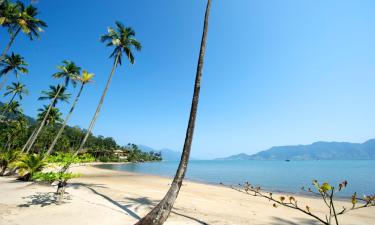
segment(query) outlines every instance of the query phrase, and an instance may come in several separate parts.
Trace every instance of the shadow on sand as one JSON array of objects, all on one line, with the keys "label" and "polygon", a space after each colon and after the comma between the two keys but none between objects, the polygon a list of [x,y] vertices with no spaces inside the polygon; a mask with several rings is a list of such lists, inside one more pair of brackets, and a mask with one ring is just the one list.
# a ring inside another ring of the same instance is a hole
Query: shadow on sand
[{"label": "shadow on sand", "polygon": [[308,225],[319,225],[322,224],[318,221],[311,219],[305,219],[299,218],[297,222],[295,221],[290,220],[278,217],[272,217],[273,222],[270,223],[270,225],[302,225],[300,224]]},{"label": "shadow on sand", "polygon": [[[95,188],[108,188],[102,185],[89,184],[77,183],[74,185],[77,189],[80,185],[92,191],[93,193],[102,197],[111,203],[115,205],[121,209],[126,213],[134,218],[138,220],[142,218],[141,217],[133,211],[128,208],[133,207],[134,207],[136,212],[140,207],[147,206],[151,208],[156,205],[159,201],[154,201],[146,197],[134,198],[125,198],[126,202],[126,204],[122,204],[119,202],[114,200],[106,195],[103,194],[97,191]],[[205,222],[196,218],[172,211],[171,213],[180,216],[184,217],[188,219],[193,220],[198,223],[203,225],[207,225],[209,224]]]},{"label": "shadow on sand", "polygon": [[[56,193],[54,192],[37,192],[36,194],[24,197],[22,198],[28,200],[25,204],[21,204],[17,206],[20,207],[24,207],[39,206],[44,207],[50,205],[59,203],[58,202],[58,197]],[[63,200],[71,200],[71,199],[67,192],[64,196]]]}]

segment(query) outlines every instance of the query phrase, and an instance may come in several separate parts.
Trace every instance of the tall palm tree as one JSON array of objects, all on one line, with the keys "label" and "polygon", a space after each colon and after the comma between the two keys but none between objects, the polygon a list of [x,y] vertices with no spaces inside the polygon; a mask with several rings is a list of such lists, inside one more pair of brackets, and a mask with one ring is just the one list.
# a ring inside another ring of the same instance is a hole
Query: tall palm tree
[{"label": "tall palm tree", "polygon": [[[122,64],[122,54],[125,53],[127,58],[132,65],[135,61],[133,50],[140,51],[142,47],[140,43],[135,38],[135,33],[133,29],[129,27],[125,27],[121,22],[116,21],[116,29],[109,27],[106,35],[101,36],[101,40],[104,44],[106,41],[106,46],[111,47],[115,47],[109,58],[114,58],[114,63],[112,69],[110,73],[104,90],[88,129],[78,149],[74,154],[74,156],[78,155],[83,148],[93,128],[98,116],[102,106],[110,84],[117,66]],[[65,172],[69,167],[72,162],[68,162],[61,170],[61,172]]]},{"label": "tall palm tree", "polygon": [[6,54],[10,48],[19,32],[21,31],[26,34],[31,41],[35,38],[39,38],[39,33],[43,31],[42,27],[47,27],[47,24],[43,21],[37,18],[38,14],[38,10],[34,6],[30,5],[26,7],[23,3],[19,1],[14,4],[8,1],[4,1],[4,3],[0,7],[5,10],[1,13],[0,18],[0,24],[5,27],[6,27],[10,36],[10,40],[3,51],[0,57],[0,62],[4,59]]},{"label": "tall palm tree", "polygon": [[[8,103],[9,104],[11,104],[17,96],[18,96],[21,101],[23,98],[23,94],[28,94],[28,90],[27,90],[25,85],[19,82],[12,82],[12,86],[7,86],[7,92],[3,95],[6,96],[12,94],[12,96]],[[0,115],[3,116],[5,115],[5,111]]]},{"label": "tall palm tree", "polygon": [[55,138],[49,148],[45,156],[47,156],[51,154],[58,140],[62,134],[66,125],[70,118],[72,114],[79,99],[84,87],[87,83],[91,82],[94,75],[95,74],[89,73],[85,70],[84,71],[83,69],[82,74],[78,79],[78,80],[81,84],[80,90],[79,91],[73,103],[69,112],[64,121],[64,122]]},{"label": "tall palm tree", "polygon": [[169,190],[165,196],[154,209],[150,212],[138,222],[137,221],[136,225],[162,225],[167,219],[173,207],[175,201],[179,193],[186,171],[189,159],[191,148],[194,130],[199,98],[203,65],[204,58],[206,46],[206,41],[208,29],[208,22],[210,11],[211,0],[208,0],[207,4],[206,9],[203,32],[198,62],[193,96],[189,120],[183,150],[178,169]]},{"label": "tall palm tree", "polygon": [[133,29],[129,27],[125,27],[121,22],[116,21],[116,30],[111,27],[108,28],[108,33],[102,36],[101,39],[102,42],[106,42],[106,46],[112,47],[113,45],[114,49],[112,53],[111,52],[110,58],[114,58],[114,63],[110,74],[98,105],[90,124],[86,134],[79,148],[76,152],[77,155],[83,148],[91,132],[96,121],[100,111],[106,95],[111,81],[117,66],[122,64],[122,56],[124,53],[131,64],[134,64],[135,61],[133,53],[133,49],[140,51],[142,47],[140,43],[135,38],[135,33]]},{"label": "tall palm tree", "polygon": [[33,132],[33,133],[24,147],[23,150],[27,148],[26,152],[28,153],[32,147],[40,133],[43,128],[46,124],[49,114],[56,105],[58,101],[67,102],[70,97],[70,94],[66,93],[65,94],[66,88],[63,86],[58,85],[57,87],[55,86],[50,86],[51,91],[43,91],[42,93],[46,95],[39,97],[39,100],[45,100],[50,99],[51,101],[43,118],[39,123],[37,127],[35,132]]},{"label": "tall palm tree", "polygon": [[13,72],[17,79],[18,79],[19,75],[22,74],[27,74],[29,70],[25,67],[29,65],[24,61],[24,57],[20,56],[22,55],[12,53],[10,56],[6,56],[4,60],[0,62],[0,66],[1,68],[0,73],[0,77],[2,77],[2,81],[0,85],[0,90],[1,90],[3,85],[6,83],[7,77],[9,73]]}]

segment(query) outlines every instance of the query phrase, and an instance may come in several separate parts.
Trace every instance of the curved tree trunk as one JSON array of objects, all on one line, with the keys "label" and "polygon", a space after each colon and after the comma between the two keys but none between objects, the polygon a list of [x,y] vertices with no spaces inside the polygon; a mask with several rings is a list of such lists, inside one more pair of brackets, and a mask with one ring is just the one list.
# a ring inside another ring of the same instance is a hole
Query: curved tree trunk
[{"label": "curved tree trunk", "polygon": [[43,119],[39,126],[34,135],[31,139],[30,143],[27,148],[26,153],[28,153],[33,146],[42,129],[45,125],[46,121],[53,106],[55,102],[63,87],[63,85],[61,85],[58,91],[52,100],[46,113],[46,114]]},{"label": "curved tree trunk", "polygon": [[[84,138],[81,143],[79,148],[78,149],[74,154],[72,158],[72,159],[79,154],[82,150],[94,126],[102,106],[109,87],[111,81],[113,77],[116,67],[117,67],[119,55],[117,55],[115,59],[115,61],[108,79],[100,100],[94,115],[91,121],[88,129],[86,134],[85,134]],[[63,173],[67,171],[72,163],[72,161],[69,162],[61,168],[60,172]]]},{"label": "curved tree trunk", "polygon": [[[2,61],[5,57],[5,56],[9,50],[15,39],[19,32],[20,32],[21,28],[18,28],[18,29],[14,35],[11,35],[10,41],[9,41],[7,45],[3,51],[1,56],[0,57],[0,61]],[[1,86],[0,89],[1,91]]]},{"label": "curved tree trunk", "polygon": [[186,171],[188,163],[192,142],[194,130],[197,111],[199,99],[200,87],[206,45],[206,41],[208,28],[208,22],[210,10],[211,0],[208,0],[206,9],[203,32],[200,51],[198,62],[194,91],[188,125],[182,154],[180,162],[176,174],[169,190],[165,196],[155,208],[139,221],[135,225],[162,225],[167,219],[173,207],[175,201],[179,193]]},{"label": "curved tree trunk", "polygon": [[46,153],[45,157],[49,155],[53,152],[53,148],[54,148],[58,140],[62,134],[66,125],[70,118],[72,114],[79,99],[85,84],[83,82],[78,93],[75,99],[67,116],[65,119],[63,124],[59,130],[59,131],[49,148],[47,152]]}]

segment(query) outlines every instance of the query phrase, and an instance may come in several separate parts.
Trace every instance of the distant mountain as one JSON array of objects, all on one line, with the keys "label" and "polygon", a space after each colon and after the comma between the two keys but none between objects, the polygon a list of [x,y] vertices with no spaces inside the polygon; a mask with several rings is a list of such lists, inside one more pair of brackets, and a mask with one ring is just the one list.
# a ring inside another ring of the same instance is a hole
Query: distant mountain
[{"label": "distant mountain", "polygon": [[247,154],[243,153],[241,153],[239,154],[233,155],[228,157],[222,158],[218,158],[215,160],[250,160],[251,158],[251,156]]},{"label": "distant mountain", "polygon": [[219,158],[222,160],[339,160],[362,159],[360,160],[369,159],[375,159],[375,139],[373,139],[361,144],[356,143],[340,142],[316,142],[310,145],[281,146],[273,147],[267,150],[251,155],[243,153],[236,155],[231,156],[224,158]]},{"label": "distant mountain", "polygon": [[[157,150],[152,148],[148,146],[142,145],[138,145],[139,148],[143,151],[148,152],[152,151],[157,152],[161,152],[162,154],[163,161],[179,161],[181,157],[181,152],[165,148],[163,149]],[[190,158],[193,160],[194,160],[194,158]]]}]

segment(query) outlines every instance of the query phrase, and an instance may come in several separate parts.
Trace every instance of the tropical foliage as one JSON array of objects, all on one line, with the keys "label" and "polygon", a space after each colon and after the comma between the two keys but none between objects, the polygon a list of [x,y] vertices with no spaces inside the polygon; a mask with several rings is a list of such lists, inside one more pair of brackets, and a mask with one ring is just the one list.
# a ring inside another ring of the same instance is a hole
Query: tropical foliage
[{"label": "tropical foliage", "polygon": [[25,155],[18,161],[16,165],[22,178],[27,181],[31,180],[35,173],[42,171],[43,169],[47,164],[43,154],[38,154],[32,153],[34,154],[29,154]]}]

